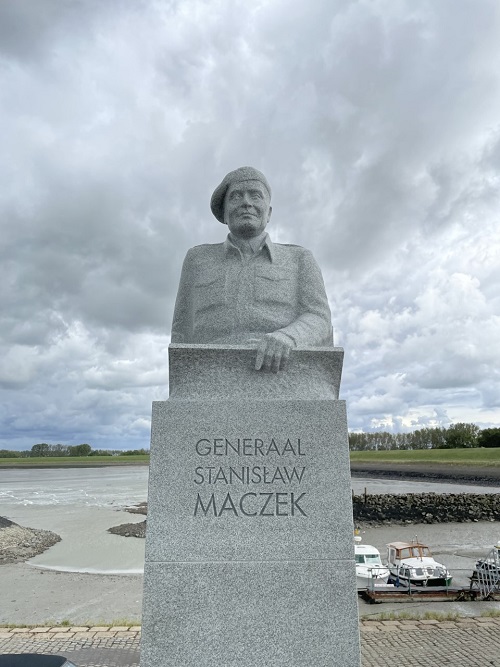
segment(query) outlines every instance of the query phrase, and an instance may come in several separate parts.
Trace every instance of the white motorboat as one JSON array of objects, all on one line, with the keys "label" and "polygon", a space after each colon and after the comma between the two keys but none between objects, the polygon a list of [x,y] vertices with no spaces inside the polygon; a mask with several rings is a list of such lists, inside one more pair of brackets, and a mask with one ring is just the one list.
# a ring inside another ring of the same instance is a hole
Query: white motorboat
[{"label": "white motorboat", "polygon": [[372,588],[376,585],[385,585],[389,579],[390,573],[389,569],[382,564],[380,553],[376,548],[370,545],[361,544],[361,537],[357,534],[354,538],[355,542],[355,564],[357,583],[357,588],[360,589]]},{"label": "white motorboat", "polygon": [[446,566],[434,560],[428,546],[415,540],[411,542],[394,542],[387,544],[387,565],[390,571],[390,579],[397,585],[441,586],[446,587],[450,585],[452,578]]}]

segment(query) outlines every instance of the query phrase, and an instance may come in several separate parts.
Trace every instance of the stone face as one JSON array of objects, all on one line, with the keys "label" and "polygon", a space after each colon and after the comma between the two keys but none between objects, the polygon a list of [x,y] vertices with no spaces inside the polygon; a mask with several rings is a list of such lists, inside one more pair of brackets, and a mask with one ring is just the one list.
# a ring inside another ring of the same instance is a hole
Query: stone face
[{"label": "stone face", "polygon": [[[300,373],[272,375],[251,371],[251,349],[173,346],[170,350],[172,396],[168,401],[154,402],[153,409],[141,667],[162,665],[236,667],[335,667],[359,667],[359,653],[351,496],[345,403],[334,399],[333,377],[340,379],[338,364],[342,350],[294,350],[289,363],[302,369]],[[209,394],[209,378],[217,375],[217,358],[224,353],[222,377],[213,383],[218,389]],[[260,377],[277,380],[272,393],[261,390]],[[319,399],[313,388],[316,384],[320,395],[323,387],[327,399]],[[316,368],[307,377],[307,367]],[[227,398],[220,398],[224,386]]]},{"label": "stone face", "polygon": [[268,194],[270,202],[271,196],[271,188],[264,174],[258,170],[252,167],[242,167],[227,174],[219,185],[217,186],[212,195],[210,205],[212,212],[219,222],[226,224],[224,218],[225,200],[229,188],[243,182],[247,182],[251,181],[258,182],[264,187]]}]

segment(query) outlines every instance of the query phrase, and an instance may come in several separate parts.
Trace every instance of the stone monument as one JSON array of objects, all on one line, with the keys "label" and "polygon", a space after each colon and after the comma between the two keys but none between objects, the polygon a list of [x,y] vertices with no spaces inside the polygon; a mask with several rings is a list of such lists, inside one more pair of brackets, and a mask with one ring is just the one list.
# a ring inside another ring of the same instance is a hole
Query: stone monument
[{"label": "stone monument", "polygon": [[215,190],[211,202],[212,213],[230,229],[225,243],[197,246],[188,252],[183,267],[172,326],[172,344],[169,350],[170,398],[153,404],[141,657],[141,667],[359,667],[360,661],[346,411],[338,396],[344,351],[333,346],[330,312],[321,273],[312,255],[300,246],[273,244],[264,230],[271,216],[271,188],[262,173],[248,166],[229,173]]}]

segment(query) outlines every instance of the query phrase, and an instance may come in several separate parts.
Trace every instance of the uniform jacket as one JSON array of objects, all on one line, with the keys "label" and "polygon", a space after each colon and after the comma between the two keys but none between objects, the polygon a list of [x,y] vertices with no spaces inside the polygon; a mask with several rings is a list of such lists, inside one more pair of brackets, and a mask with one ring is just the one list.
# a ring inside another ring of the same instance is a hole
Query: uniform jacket
[{"label": "uniform jacket", "polygon": [[317,346],[333,344],[330,310],[320,269],[309,251],[299,246],[272,243],[268,235],[259,253],[245,259],[228,237],[224,243],[199,245],[189,250],[183,265],[172,325],[172,343],[186,343],[190,344],[213,343],[242,344],[265,334],[279,330],[291,337],[297,346]]}]

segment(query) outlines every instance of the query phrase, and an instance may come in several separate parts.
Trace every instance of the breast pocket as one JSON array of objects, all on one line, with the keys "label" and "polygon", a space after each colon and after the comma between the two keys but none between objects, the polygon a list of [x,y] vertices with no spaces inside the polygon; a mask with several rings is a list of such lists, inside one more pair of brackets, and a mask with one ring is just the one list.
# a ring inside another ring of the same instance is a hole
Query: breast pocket
[{"label": "breast pocket", "polygon": [[272,268],[271,267],[264,270],[259,268],[256,272],[255,287],[255,301],[259,303],[292,307],[296,299],[296,294],[295,283],[291,276],[285,270]]},{"label": "breast pocket", "polygon": [[225,281],[224,276],[219,272],[211,272],[203,273],[197,277],[194,287],[195,310],[197,314],[204,314],[225,304]]}]

